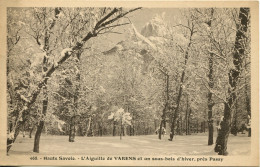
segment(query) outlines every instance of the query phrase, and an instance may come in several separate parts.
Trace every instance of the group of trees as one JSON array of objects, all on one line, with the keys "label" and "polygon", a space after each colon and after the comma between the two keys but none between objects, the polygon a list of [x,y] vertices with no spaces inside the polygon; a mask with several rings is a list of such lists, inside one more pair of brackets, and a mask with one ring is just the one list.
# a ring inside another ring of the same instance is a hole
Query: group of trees
[{"label": "group of trees", "polygon": [[[72,56],[80,61],[80,57],[83,51],[86,50],[85,45],[90,39],[96,37],[101,34],[111,32],[116,27],[123,25],[128,23],[120,23],[120,20],[128,14],[141,8],[126,10],[122,8],[22,8],[20,9],[8,8],[8,59],[7,66],[13,67],[15,71],[7,70],[8,82],[9,104],[9,113],[14,119],[7,141],[7,152],[11,148],[12,144],[16,139],[21,129],[31,116],[29,112],[37,113],[37,128],[35,138],[34,152],[39,152],[39,146],[40,136],[43,129],[49,101],[48,98],[48,80],[55,84],[52,78],[55,80],[62,72],[54,74],[58,71],[60,66],[68,60]],[[80,77],[79,69],[76,64],[75,68],[77,72],[76,79],[78,82],[74,91],[70,96],[73,95],[73,104],[69,106],[75,111],[70,120],[70,141],[74,141],[75,133],[76,112],[78,112],[78,105],[80,85],[79,83]],[[11,61],[19,62],[15,59],[21,59],[25,61],[22,68],[20,64],[16,66]],[[21,55],[17,55],[18,49],[25,53]],[[22,78],[16,83],[13,78]],[[18,75],[26,75],[27,78],[16,76]],[[25,13],[25,17],[20,17],[21,13]],[[40,105],[42,102],[42,109],[35,105]],[[34,111],[34,108],[40,110],[40,112]],[[27,58],[32,55],[35,59]],[[16,71],[20,67],[22,72]],[[16,46],[17,50],[12,49]],[[22,28],[23,32],[19,33]],[[22,42],[19,40],[26,39]],[[9,32],[15,30],[15,32]],[[58,76],[52,76],[53,74]]]},{"label": "group of trees", "polygon": [[[250,101],[250,12],[248,8],[227,9],[223,8],[187,9],[180,10],[180,15],[169,22],[164,15],[158,15],[147,23],[139,32],[126,16],[140,8],[131,9],[115,8],[8,8],[8,47],[7,60],[8,126],[7,151],[11,148],[21,130],[30,131],[30,136],[35,128],[34,152],[39,152],[40,137],[43,130],[50,134],[69,135],[69,142],[74,142],[76,135],[86,136],[119,135],[143,135],[152,134],[159,129],[159,139],[161,139],[162,129],[168,129],[171,142],[175,135],[188,135],[192,132],[203,132],[208,131],[208,145],[213,145],[213,132],[214,126],[220,126],[216,142],[215,151],[222,155],[226,154],[228,136],[231,130],[234,135],[242,123],[249,123],[248,114],[251,118]],[[130,29],[123,33],[128,38],[118,43],[111,49],[104,50],[106,43],[104,39],[109,38],[108,33],[118,33],[116,27],[131,25]],[[20,13],[26,13],[23,18]]]},{"label": "group of trees", "polygon": [[[199,105],[207,104],[208,128],[209,132],[208,145],[213,145],[213,108],[217,109],[222,106],[222,118],[219,118],[219,130],[216,142],[215,151],[222,155],[226,154],[228,136],[233,122],[233,134],[237,134],[237,120],[236,113],[245,118],[250,117],[246,121],[248,124],[251,117],[250,102],[250,94],[248,81],[250,81],[250,70],[247,65],[250,61],[250,28],[250,16],[248,8],[232,9],[217,9],[211,8],[209,9],[197,9],[184,11],[185,21],[188,23],[173,25],[164,25],[165,22],[156,20],[158,26],[157,30],[163,30],[164,34],[162,34],[158,31],[157,37],[163,37],[164,41],[162,48],[159,44],[153,45],[150,33],[144,33],[146,37],[139,35],[139,38],[145,42],[153,49],[154,53],[151,54],[157,63],[157,66],[166,78],[164,83],[166,92],[164,104],[167,111],[163,110],[160,131],[162,127],[166,128],[166,113],[169,112],[168,119],[171,127],[169,140],[172,141],[174,134],[180,130],[179,122],[182,122],[182,113],[184,113],[181,109],[182,97],[185,94],[192,99],[191,106],[191,110],[198,110],[194,112],[199,116],[203,116],[202,112],[198,112],[204,109],[198,109]],[[169,95],[171,88],[169,88],[170,77],[174,77],[175,81],[173,87],[177,90]],[[177,61],[182,63],[170,62],[169,56],[177,58],[181,55],[181,58]],[[177,76],[168,72],[170,68],[174,68],[176,64],[175,68],[170,71],[177,73]],[[244,103],[238,108],[238,101]],[[167,60],[163,60],[163,56],[167,56]],[[178,39],[181,35],[183,39]],[[186,122],[190,121],[186,117]]]}]

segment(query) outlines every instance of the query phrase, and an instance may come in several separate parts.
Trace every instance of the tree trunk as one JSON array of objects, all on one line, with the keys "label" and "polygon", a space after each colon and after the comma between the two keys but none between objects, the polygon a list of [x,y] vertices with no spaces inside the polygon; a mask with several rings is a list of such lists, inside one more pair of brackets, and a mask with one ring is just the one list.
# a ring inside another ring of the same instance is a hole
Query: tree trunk
[{"label": "tree trunk", "polygon": [[[44,120],[41,120],[37,128],[35,135],[34,145],[33,152],[35,152],[39,153],[39,148],[40,138],[42,131],[44,127]],[[44,83],[43,88],[43,104],[42,115],[45,116],[46,116],[48,105],[48,94],[47,83],[47,79]],[[45,38],[44,49],[46,53],[47,54],[49,50],[49,38],[50,36],[47,30],[46,30],[45,34]],[[47,72],[48,67],[47,69],[48,58],[45,56],[43,59],[43,71],[44,73]]]},{"label": "tree trunk", "polygon": [[196,123],[197,133],[199,132],[199,122],[197,118],[197,125]]},{"label": "tree trunk", "polygon": [[169,96],[169,76],[166,72],[161,70],[161,71],[165,76],[165,94],[166,98],[165,99],[165,103],[163,111],[162,118],[160,125],[159,134],[158,136],[161,141],[162,128],[166,129],[166,112],[168,108]]},{"label": "tree trunk", "polygon": [[[171,126],[170,137],[169,141],[172,141],[174,136],[174,133],[176,125],[177,118],[179,110],[179,107],[181,99],[182,93],[182,88],[183,90],[182,86],[180,86],[178,95],[177,100],[177,107],[175,109],[174,115],[171,122]],[[181,85],[182,85],[184,78],[185,75],[185,71],[183,71],[181,81]]]},{"label": "tree trunk", "polygon": [[133,125],[132,130],[132,135],[135,136],[135,125]]},{"label": "tree trunk", "polygon": [[208,105],[208,132],[209,130],[208,135],[208,145],[213,145],[213,126],[212,111],[212,105]]},{"label": "tree trunk", "polygon": [[122,135],[125,136],[125,126],[123,126],[122,129]]},{"label": "tree trunk", "polygon": [[243,57],[245,50],[243,46],[243,42],[242,42],[245,38],[245,34],[247,30],[248,22],[248,20],[249,8],[240,8],[239,16],[239,20],[241,20],[241,25],[236,26],[238,29],[236,33],[235,47],[235,51],[233,55],[233,62],[235,69],[230,69],[229,74],[229,83],[230,87],[228,90],[228,97],[224,107],[224,117],[220,124],[221,128],[219,131],[216,142],[215,148],[215,152],[216,152],[220,155],[227,155],[227,144],[228,138],[230,131],[231,118],[232,114],[232,110],[233,105],[236,100],[236,93],[235,93],[238,80],[241,70],[242,57]]},{"label": "tree trunk", "polygon": [[[210,90],[208,93],[208,132],[208,145],[213,145],[213,126],[212,111],[214,104],[212,97],[213,94]],[[209,71],[208,78],[209,80],[208,85],[210,89],[213,89],[214,85],[213,76],[213,58],[213,53],[210,53],[209,56],[208,61],[209,59]],[[211,18],[207,23],[210,29],[211,29],[211,27],[213,16],[214,10],[215,9],[211,8]],[[212,50],[212,47],[211,48]]]},{"label": "tree trunk", "polygon": [[187,100],[186,104],[187,104],[185,116],[185,127],[186,135],[188,135],[188,94],[187,96]]},{"label": "tree trunk", "polygon": [[206,130],[206,123],[204,119],[203,124],[203,131],[205,134]]},{"label": "tree trunk", "polygon": [[25,123],[23,126],[22,134],[23,132],[23,139],[25,136]]},{"label": "tree trunk", "polygon": [[120,128],[120,141],[122,138],[122,133],[123,127],[122,123],[122,119],[121,117]]},{"label": "tree trunk", "polygon": [[103,134],[103,129],[101,125],[99,123],[99,136],[102,136]]},{"label": "tree trunk", "polygon": [[180,135],[183,135],[183,119],[181,115],[180,120]]},{"label": "tree trunk", "polygon": [[71,120],[70,125],[69,142],[75,142],[76,128],[76,116],[78,113],[78,104],[79,98],[80,82],[80,57],[82,52],[81,51],[80,49],[76,54],[77,58],[76,66],[78,70],[77,70],[76,74],[75,85],[74,102],[74,111],[71,112],[74,112],[72,117]]},{"label": "tree trunk", "polygon": [[235,110],[233,116],[233,118],[231,128],[231,134],[234,134],[232,135],[237,136],[237,123],[238,109],[238,103],[237,102],[238,98],[235,103]]},{"label": "tree trunk", "polygon": [[192,111],[190,107],[188,115],[188,121],[187,119],[188,123],[187,121],[188,129],[188,135],[190,135],[191,134],[190,129],[190,115]]},{"label": "tree trunk", "polygon": [[179,135],[180,135],[180,121],[178,117],[177,122],[177,128],[176,126],[177,130],[176,128],[176,134]]},{"label": "tree trunk", "polygon": [[89,136],[90,132],[89,132],[91,128],[91,123],[92,119],[91,114],[88,119],[88,123],[86,132],[86,136]]},{"label": "tree trunk", "polygon": [[[228,105],[230,104],[226,103],[225,102],[224,112],[224,116],[223,121],[220,122],[220,126],[221,128],[219,130],[216,142],[215,151],[216,152],[220,155],[227,155],[226,149],[227,151],[227,145],[228,137],[230,132],[231,114],[231,110]],[[233,99],[230,99],[230,103],[232,100]]]},{"label": "tree trunk", "polygon": [[157,120],[155,119],[154,119],[154,127],[156,131],[158,126],[157,124]]},{"label": "tree trunk", "polygon": [[40,121],[39,125],[37,127],[36,134],[35,132],[34,145],[33,152],[39,153],[39,149],[40,139],[41,133],[44,126],[44,122],[42,121]]},{"label": "tree trunk", "polygon": [[93,138],[94,134],[94,123],[93,119],[94,119],[92,114],[92,118],[90,123],[89,136],[92,136]]},{"label": "tree trunk", "polygon": [[180,83],[179,90],[176,103],[177,105],[174,111],[173,118],[172,116],[171,122],[171,126],[170,137],[169,141],[172,141],[174,136],[174,132],[176,125],[177,118],[179,113],[179,109],[182,95],[184,79],[185,75],[185,71],[187,64],[189,56],[189,50],[191,46],[192,38],[192,37],[194,33],[193,24],[192,27],[190,30],[190,37],[189,42],[187,48],[185,52],[185,59],[184,66],[185,66],[182,72],[181,79]]},{"label": "tree trunk", "polygon": [[32,138],[32,133],[34,129],[35,126],[31,126],[33,127],[31,128],[29,134],[29,138]]},{"label": "tree trunk", "polygon": [[[33,152],[39,153],[39,149],[40,139],[41,134],[44,127],[44,120],[41,120],[38,125],[37,128],[35,135],[34,145]],[[43,89],[43,97],[44,95],[43,99],[44,97],[43,104],[42,115],[45,116],[47,112],[48,103],[48,99],[47,86],[44,86]],[[47,82],[44,84],[47,85]]]},{"label": "tree trunk", "polygon": [[[34,145],[33,152],[35,152],[39,153],[39,149],[40,139],[41,134],[44,127],[44,122],[42,119],[37,126],[37,129],[35,135]],[[44,97],[43,104],[42,115],[45,116],[47,112],[48,101],[47,86],[44,86],[43,89],[43,93]]]},{"label": "tree trunk", "polygon": [[[251,117],[251,104],[250,100],[251,102],[250,98],[251,94],[250,84],[247,83],[247,79],[249,79],[245,77],[245,88],[246,104],[246,108],[248,116],[247,119],[247,124],[250,124],[248,130],[248,137],[251,137],[251,121],[250,123]],[[247,70],[247,62],[245,57],[245,70]],[[249,69],[250,71],[250,66]]]},{"label": "tree trunk", "polygon": [[[26,101],[23,99],[21,97],[16,91],[14,91],[14,95],[17,100],[17,107],[16,105],[14,113],[17,113],[14,123],[12,123],[12,126],[11,131],[8,135],[7,140],[7,153],[8,153],[20,132],[21,129],[24,125],[27,120],[25,116],[29,111],[32,104],[30,102]],[[22,106],[20,105],[23,104]],[[19,88],[18,89],[19,91]]]},{"label": "tree trunk", "polygon": [[129,136],[132,136],[132,125],[130,125],[129,128]]},{"label": "tree trunk", "polygon": [[158,134],[158,137],[161,141],[161,135],[163,124],[163,120],[161,120],[160,126]]},{"label": "tree trunk", "polygon": [[113,121],[113,136],[116,136],[116,121]]},{"label": "tree trunk", "polygon": [[69,142],[75,142],[76,127],[75,126],[75,116],[72,116],[71,119],[70,123],[69,138]]},{"label": "tree trunk", "polygon": [[[43,49],[46,54],[43,59],[43,64],[42,69],[44,74],[47,73],[48,69],[47,65],[48,63],[48,58],[50,55],[49,49],[50,45],[50,37],[51,35],[50,30],[54,27],[55,23],[55,20],[53,20],[51,25],[47,28],[45,30],[44,38],[44,42],[41,44],[38,39],[36,41],[39,46],[43,45]],[[35,152],[39,153],[39,148],[40,138],[42,131],[44,127],[44,120],[41,120],[38,126],[35,134],[34,147],[33,152]],[[43,107],[42,114],[45,118],[47,112],[48,102],[48,98],[47,79],[45,79],[42,86],[43,90]],[[60,15],[60,10],[59,8],[55,8],[55,10],[54,14],[55,18],[58,18],[59,13]],[[45,19],[44,22],[45,24]]]},{"label": "tree trunk", "polygon": [[[16,120],[17,124],[11,133],[12,135],[13,133],[13,137],[12,138],[8,137],[7,140],[7,154],[11,148],[13,143],[14,143],[16,139],[19,134],[20,130],[24,124],[25,122],[25,120],[21,121],[17,121]],[[19,119],[19,118],[20,117],[16,118]]]}]

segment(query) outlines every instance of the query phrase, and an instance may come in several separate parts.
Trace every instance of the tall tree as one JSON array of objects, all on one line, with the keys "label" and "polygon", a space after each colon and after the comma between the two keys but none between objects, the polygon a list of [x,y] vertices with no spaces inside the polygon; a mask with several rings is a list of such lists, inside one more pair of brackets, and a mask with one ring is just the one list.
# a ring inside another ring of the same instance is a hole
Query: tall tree
[{"label": "tall tree", "polygon": [[[42,65],[42,69],[43,73],[47,72],[48,68],[49,58],[51,56],[50,45],[50,41],[52,30],[54,27],[59,15],[61,11],[61,9],[59,8],[55,8],[53,14],[55,15],[52,17],[52,21],[49,25],[49,23],[47,23],[47,13],[46,8],[43,8],[43,9],[42,13],[35,12],[35,18],[38,18],[37,22],[41,22],[45,25],[43,25],[44,29],[42,31],[38,31],[34,37],[37,43],[42,49],[45,54],[43,58]],[[35,135],[34,141],[34,145],[33,152],[35,152],[39,153],[39,149],[40,139],[41,134],[44,127],[44,121],[42,120],[41,119],[38,125],[37,124],[37,129]],[[44,116],[46,116],[48,105],[48,95],[47,80],[45,80],[42,87],[43,98],[42,105],[42,110],[41,114]],[[42,33],[44,37],[43,38],[43,43],[40,42],[40,38],[38,34],[37,36],[37,33]]]},{"label": "tall tree", "polygon": [[170,137],[169,141],[172,141],[174,136],[175,129],[177,124],[178,114],[179,116],[180,105],[181,99],[183,92],[184,82],[186,70],[187,65],[191,48],[192,44],[192,38],[195,32],[194,25],[195,24],[191,21],[188,21],[188,26],[183,26],[188,29],[189,35],[189,40],[188,44],[184,53],[184,59],[185,57],[184,63],[184,67],[181,75],[180,84],[177,96],[176,102],[176,106],[173,110],[172,118],[170,118],[171,120],[171,126]]},{"label": "tall tree", "polygon": [[220,125],[220,129],[216,140],[215,151],[216,152],[220,155],[227,155],[227,144],[228,138],[230,131],[231,119],[235,101],[236,101],[236,93],[237,85],[241,71],[241,67],[244,56],[245,50],[246,49],[244,44],[246,39],[246,35],[248,27],[249,21],[249,12],[250,12],[249,8],[240,8],[239,15],[239,20],[240,24],[237,25],[236,37],[235,42],[234,49],[234,53],[229,56],[233,56],[233,62],[234,68],[231,68],[228,73],[229,83],[228,95],[227,100],[224,105],[224,114],[223,121],[221,121]]},{"label": "tall tree", "polygon": [[162,70],[160,70],[165,76],[165,97],[166,95],[165,100],[165,102],[162,115],[162,119],[160,124],[159,135],[159,139],[161,139],[161,136],[163,132],[162,129],[163,127],[166,131],[166,113],[168,109],[169,101],[169,74],[166,72]]},{"label": "tall tree", "polygon": [[[212,112],[214,104],[213,100],[212,98],[213,94],[210,90],[208,93],[208,128],[209,132],[208,137],[208,145],[212,145],[213,143],[213,125]],[[213,64],[214,60],[213,59],[213,53],[209,53],[209,68],[208,81],[209,79],[208,85],[210,89],[213,89],[214,85],[213,76],[214,75],[213,73],[214,69]],[[211,8],[210,15],[211,15],[210,19],[207,24],[208,24],[209,28],[211,29],[213,17],[214,10],[215,9]]]},{"label": "tall tree", "polygon": [[75,89],[73,100],[74,100],[74,110],[73,114],[74,113],[72,117],[71,116],[70,129],[69,138],[69,142],[73,142],[75,141],[76,127],[75,129],[76,120],[76,116],[78,112],[79,114],[79,100],[80,96],[79,98],[80,84],[80,70],[81,72],[80,65],[80,57],[82,53],[83,52],[79,50],[76,54],[77,63],[75,67],[77,68],[76,74]]}]

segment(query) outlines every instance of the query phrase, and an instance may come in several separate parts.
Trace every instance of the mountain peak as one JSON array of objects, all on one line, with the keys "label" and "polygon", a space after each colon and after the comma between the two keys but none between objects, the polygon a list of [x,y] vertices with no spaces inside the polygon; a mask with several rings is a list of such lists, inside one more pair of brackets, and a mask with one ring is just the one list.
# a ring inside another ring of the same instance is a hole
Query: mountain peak
[{"label": "mountain peak", "polygon": [[166,33],[165,15],[165,12],[160,15],[157,15],[144,26],[141,31],[141,34],[146,37],[154,36],[155,37],[161,37],[165,35]]}]

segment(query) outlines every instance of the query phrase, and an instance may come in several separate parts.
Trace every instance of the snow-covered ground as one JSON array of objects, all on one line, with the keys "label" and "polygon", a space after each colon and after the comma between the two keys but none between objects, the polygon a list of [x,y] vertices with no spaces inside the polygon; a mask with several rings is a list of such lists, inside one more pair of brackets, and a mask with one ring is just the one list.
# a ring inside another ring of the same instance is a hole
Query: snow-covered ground
[{"label": "snow-covered ground", "polygon": [[[119,136],[113,137],[109,136],[105,137],[82,137],[76,136],[75,140],[76,141],[72,143],[68,142],[68,136],[52,136],[42,135],[40,143],[40,155],[48,154],[49,155],[60,155],[58,154],[67,155],[138,155],[206,155],[217,155],[214,151],[214,145],[210,146],[207,145],[207,133],[199,133],[190,135],[176,136],[172,142],[168,141],[169,135],[165,136],[159,141],[158,136],[154,135],[140,136],[123,136],[122,140],[120,140]],[[247,134],[238,134],[238,136],[229,135],[228,144],[228,151],[230,156],[240,155],[241,156],[250,154],[251,137],[247,137]],[[26,137],[19,136],[19,137],[9,152],[9,155],[21,154],[19,155],[37,154],[32,152],[34,139]]]}]

